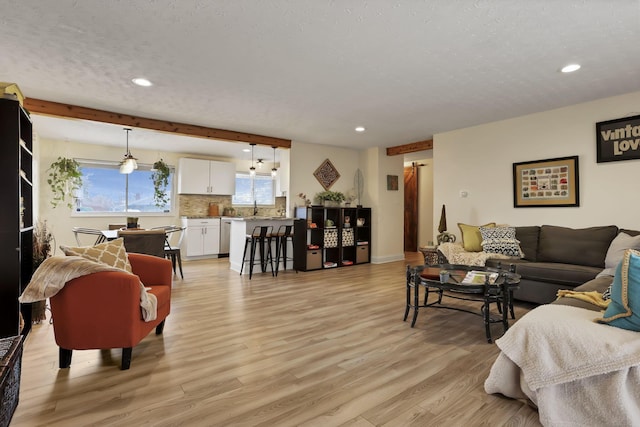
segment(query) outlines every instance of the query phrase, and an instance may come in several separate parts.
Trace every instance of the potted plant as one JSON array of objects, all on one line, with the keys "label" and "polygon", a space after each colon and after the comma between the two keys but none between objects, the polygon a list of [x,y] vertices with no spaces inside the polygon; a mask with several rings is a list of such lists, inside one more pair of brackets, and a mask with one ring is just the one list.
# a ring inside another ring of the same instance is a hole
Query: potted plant
[{"label": "potted plant", "polygon": [[167,188],[171,171],[168,165],[161,159],[153,164],[151,177],[154,187],[154,201],[156,206],[161,207],[165,206],[169,201],[168,199]]},{"label": "potted plant", "polygon": [[316,199],[323,203],[326,206],[339,206],[341,202],[345,201],[345,197],[342,192],[332,191],[326,190],[328,191],[321,192],[316,194]]},{"label": "potted plant", "polygon": [[[33,272],[48,258],[52,255],[52,252],[55,248],[55,241],[54,237],[48,228],[46,221],[39,221],[34,228],[33,237],[33,251],[32,255],[33,263]],[[32,323],[39,323],[46,319],[46,300],[43,300],[32,303]]]},{"label": "potted plant", "polygon": [[82,186],[82,173],[80,169],[80,164],[74,159],[58,157],[57,161],[53,162],[48,169],[49,175],[47,181],[52,191],[53,195],[51,202],[54,209],[61,203],[65,203],[69,208],[73,208],[73,201],[76,193]]},{"label": "potted plant", "polygon": [[299,192],[298,197],[302,199],[302,206],[309,206],[311,205],[311,201],[307,198],[306,194],[302,193],[300,193]]}]

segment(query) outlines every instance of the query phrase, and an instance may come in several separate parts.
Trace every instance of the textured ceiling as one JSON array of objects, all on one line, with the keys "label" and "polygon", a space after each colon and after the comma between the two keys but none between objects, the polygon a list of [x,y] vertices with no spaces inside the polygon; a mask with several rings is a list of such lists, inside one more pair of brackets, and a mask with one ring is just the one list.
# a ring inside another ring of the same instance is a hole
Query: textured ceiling
[{"label": "textured ceiling", "polygon": [[[430,138],[435,133],[640,90],[640,0],[496,0],[492,1],[416,0],[331,1],[323,0],[170,0],[99,0],[13,1],[1,0],[0,33],[0,81],[17,82],[26,96],[129,114],[290,139],[297,141],[359,148],[397,145]],[[71,140],[91,138],[122,145],[122,131],[100,134],[104,126],[68,121],[35,119],[39,135]],[[176,139],[156,148],[178,151],[192,143],[187,139]],[[557,69],[577,61],[583,68],[574,74],[560,74]],[[134,86],[130,79],[143,76],[155,83],[150,89]],[[212,144],[201,140],[194,151],[207,151]],[[367,131],[357,135],[353,130],[356,125],[366,126]]]}]

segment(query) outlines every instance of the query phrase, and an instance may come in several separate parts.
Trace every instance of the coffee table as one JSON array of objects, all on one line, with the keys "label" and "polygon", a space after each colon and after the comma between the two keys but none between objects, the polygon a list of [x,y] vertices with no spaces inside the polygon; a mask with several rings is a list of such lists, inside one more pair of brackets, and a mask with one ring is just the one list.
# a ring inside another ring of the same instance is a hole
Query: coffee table
[{"label": "coffee table", "polygon": [[[406,278],[406,307],[403,321],[406,321],[410,310],[414,309],[411,327],[415,325],[418,315],[419,309],[428,307],[449,309],[481,316],[484,322],[487,341],[492,342],[490,323],[502,323],[505,333],[509,326],[507,312],[511,311],[512,318],[515,318],[512,307],[512,294],[514,289],[518,287],[520,280],[520,275],[510,271],[495,268],[452,264],[436,264],[427,266],[423,265],[412,267],[407,265]],[[488,276],[484,283],[465,284],[461,282],[470,271],[497,273],[494,283],[490,283]],[[479,312],[474,311],[458,306],[441,304],[444,297],[460,300],[482,302]],[[501,318],[491,317],[490,306],[492,302],[496,304]],[[423,303],[420,303],[419,290],[421,286],[425,289]],[[430,302],[428,301],[430,293],[437,293],[437,300]],[[441,281],[440,274],[441,270],[448,272],[448,277]]]}]

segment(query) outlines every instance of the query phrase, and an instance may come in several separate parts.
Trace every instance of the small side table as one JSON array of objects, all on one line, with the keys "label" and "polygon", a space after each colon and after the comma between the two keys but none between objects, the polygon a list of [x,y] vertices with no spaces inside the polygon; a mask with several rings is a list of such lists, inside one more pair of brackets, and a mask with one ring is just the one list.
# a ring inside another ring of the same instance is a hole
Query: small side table
[{"label": "small side table", "polygon": [[419,251],[423,254],[424,258],[424,265],[431,265],[440,264],[444,262],[436,246],[419,246]]}]

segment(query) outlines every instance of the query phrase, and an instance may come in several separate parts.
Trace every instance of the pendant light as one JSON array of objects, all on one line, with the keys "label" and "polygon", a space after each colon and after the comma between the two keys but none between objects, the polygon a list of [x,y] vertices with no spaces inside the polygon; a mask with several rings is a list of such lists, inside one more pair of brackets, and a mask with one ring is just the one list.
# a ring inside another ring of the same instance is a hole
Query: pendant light
[{"label": "pendant light", "polygon": [[120,167],[119,172],[122,174],[131,174],[134,170],[138,168],[137,159],[132,156],[129,150],[129,132],[133,129],[129,128],[123,128],[126,132],[126,152],[124,158],[120,163]]},{"label": "pendant light", "polygon": [[276,161],[275,156],[276,158],[276,146],[273,146],[273,167],[271,170],[271,174],[272,178],[276,178],[277,174]]},{"label": "pendant light", "polygon": [[254,146],[256,145],[255,143],[251,143],[251,166],[249,169],[250,174],[252,177],[255,176],[256,172],[256,168],[254,166]]}]

